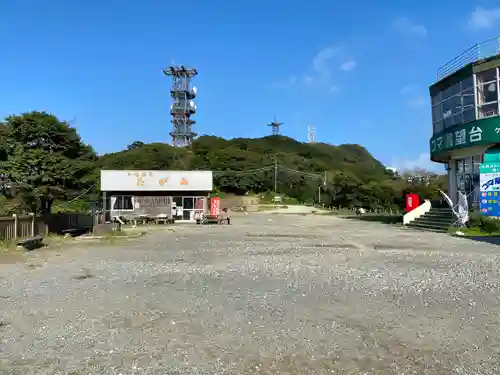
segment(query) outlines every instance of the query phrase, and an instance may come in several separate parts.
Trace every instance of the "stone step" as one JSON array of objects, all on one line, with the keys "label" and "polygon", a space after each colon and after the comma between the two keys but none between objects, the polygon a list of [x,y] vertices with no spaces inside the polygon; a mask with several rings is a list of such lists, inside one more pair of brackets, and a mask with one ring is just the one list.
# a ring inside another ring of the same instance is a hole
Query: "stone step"
[{"label": "stone step", "polygon": [[443,215],[454,216],[454,214],[452,210],[430,210],[430,211],[425,214],[428,215]]},{"label": "stone step", "polygon": [[455,220],[452,218],[447,218],[449,217],[444,218],[438,217],[433,217],[423,216],[418,218],[411,222],[433,223],[440,224],[451,226],[450,225],[454,224]]},{"label": "stone step", "polygon": [[418,220],[418,219],[413,221],[409,224],[416,223],[428,225],[433,225],[443,227],[450,227],[448,226],[453,225],[454,222],[447,221],[443,221],[425,220]]},{"label": "stone step", "polygon": [[432,220],[440,220],[453,221],[457,220],[455,216],[445,215],[424,215],[419,217],[420,218],[428,218]]},{"label": "stone step", "polygon": [[407,225],[407,226],[411,228],[413,228],[425,230],[430,230],[440,232],[447,232],[449,227],[451,226],[447,225],[441,225],[433,223],[418,223],[412,222]]},{"label": "stone step", "polygon": [[408,228],[407,229],[419,231],[433,232],[440,233],[447,233],[447,230],[445,230],[441,228],[436,228],[428,227],[412,226],[408,225],[404,227]]}]

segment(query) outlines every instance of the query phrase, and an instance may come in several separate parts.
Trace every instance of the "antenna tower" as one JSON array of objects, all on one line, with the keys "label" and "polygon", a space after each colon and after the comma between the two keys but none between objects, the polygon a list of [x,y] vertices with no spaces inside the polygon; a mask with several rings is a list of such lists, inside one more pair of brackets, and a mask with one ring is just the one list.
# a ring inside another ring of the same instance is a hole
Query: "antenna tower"
[{"label": "antenna tower", "polygon": [[277,122],[277,121],[275,116],[273,123],[272,121],[269,125],[268,123],[267,126],[270,126],[272,129],[272,135],[280,135],[280,126],[284,124],[283,122]]},{"label": "antenna tower", "polygon": [[173,131],[169,133],[172,138],[172,145],[175,147],[187,147],[191,145],[196,134],[192,130],[192,126],[196,122],[190,118],[196,113],[197,106],[193,100],[196,97],[197,91],[196,87],[191,87],[191,79],[198,74],[196,69],[192,68],[187,68],[183,66],[174,66],[172,62],[172,65],[164,69],[163,73],[168,76],[172,77],[172,86],[170,92],[173,102],[169,109],[172,116]]},{"label": "antenna tower", "polygon": [[316,129],[316,128],[312,126],[308,126],[308,142],[311,143],[315,143]]}]

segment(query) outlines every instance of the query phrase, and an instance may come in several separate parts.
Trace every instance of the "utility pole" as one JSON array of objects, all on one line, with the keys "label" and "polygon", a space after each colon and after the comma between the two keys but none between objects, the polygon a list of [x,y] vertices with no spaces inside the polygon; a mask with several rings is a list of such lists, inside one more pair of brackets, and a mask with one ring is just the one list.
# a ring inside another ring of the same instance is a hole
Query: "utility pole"
[{"label": "utility pole", "polygon": [[[321,204],[321,186],[322,185],[318,186],[318,204]],[[327,177],[327,173],[325,170],[324,175],[323,181],[323,185],[326,189],[326,181]]]},{"label": "utility pole", "polygon": [[277,155],[275,154],[274,175],[274,188],[275,196],[277,193],[277,186],[278,170],[278,166]]}]

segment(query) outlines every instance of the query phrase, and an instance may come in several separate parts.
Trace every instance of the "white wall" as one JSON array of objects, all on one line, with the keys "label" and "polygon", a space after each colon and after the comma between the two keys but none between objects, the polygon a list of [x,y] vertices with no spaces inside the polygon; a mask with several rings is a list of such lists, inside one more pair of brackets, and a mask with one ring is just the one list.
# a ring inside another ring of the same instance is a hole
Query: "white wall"
[{"label": "white wall", "polygon": [[101,170],[101,191],[212,191],[213,187],[213,180],[212,171],[169,171],[147,170]]}]

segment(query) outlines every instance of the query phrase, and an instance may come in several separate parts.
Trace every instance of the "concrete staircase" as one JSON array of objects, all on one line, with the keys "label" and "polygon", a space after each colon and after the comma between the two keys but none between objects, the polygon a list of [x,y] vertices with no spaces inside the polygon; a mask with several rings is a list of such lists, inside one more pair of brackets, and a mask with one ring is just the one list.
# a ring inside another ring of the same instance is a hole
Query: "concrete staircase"
[{"label": "concrete staircase", "polygon": [[416,219],[408,224],[407,227],[424,230],[440,232],[445,232],[456,222],[456,218],[451,209],[447,204],[440,201],[433,201],[431,210],[424,215]]}]

